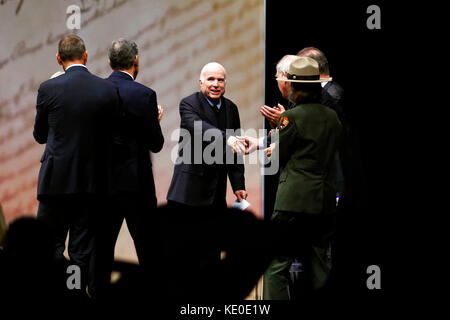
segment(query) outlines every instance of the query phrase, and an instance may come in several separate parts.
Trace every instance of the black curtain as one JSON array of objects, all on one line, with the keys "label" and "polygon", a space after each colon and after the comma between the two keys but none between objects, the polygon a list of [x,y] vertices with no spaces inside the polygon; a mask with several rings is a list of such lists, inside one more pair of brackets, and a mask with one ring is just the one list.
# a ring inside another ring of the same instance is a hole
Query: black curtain
[{"label": "black curtain", "polygon": [[[402,68],[398,58],[393,58],[393,51],[397,49],[403,39],[397,37],[394,29],[395,19],[399,13],[385,3],[364,1],[357,3],[310,1],[288,1],[266,0],[265,104],[270,106],[287,103],[280,95],[275,78],[275,67],[280,58],[287,54],[295,54],[304,47],[311,46],[321,49],[328,58],[331,77],[345,89],[345,112],[357,136],[359,148],[356,156],[360,158],[361,174],[358,204],[338,216],[338,254],[336,266],[339,287],[346,292],[357,293],[357,297],[366,296],[378,296],[379,292],[368,290],[366,284],[368,266],[374,264],[381,268],[383,276],[383,283],[386,287],[393,276],[389,264],[388,249],[393,245],[387,241],[389,235],[394,233],[392,221],[398,214],[399,209],[394,204],[398,195],[396,165],[395,155],[401,141],[396,141],[398,108],[401,95],[396,89],[400,80],[395,75]],[[278,176],[264,176],[264,218],[269,219],[272,212],[278,180]],[[370,15],[366,12],[368,5],[378,4],[381,10],[381,30],[369,30],[365,22]]]}]

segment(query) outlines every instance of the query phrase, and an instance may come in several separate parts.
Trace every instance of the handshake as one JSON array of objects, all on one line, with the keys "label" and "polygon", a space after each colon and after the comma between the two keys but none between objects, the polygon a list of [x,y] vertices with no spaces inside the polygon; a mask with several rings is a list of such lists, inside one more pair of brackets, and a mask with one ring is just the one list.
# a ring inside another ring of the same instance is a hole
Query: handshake
[{"label": "handshake", "polygon": [[[232,148],[234,153],[239,155],[248,154],[260,149],[259,139],[253,137],[245,136],[229,136],[227,140],[227,145]],[[272,143],[269,147],[263,150],[269,158],[275,145]]]},{"label": "handshake", "polygon": [[[227,140],[227,145],[231,147],[234,153],[240,155],[244,154],[246,155],[251,153],[260,148],[259,139],[247,136],[229,136]],[[270,125],[273,129],[277,128],[278,121],[281,115],[285,110],[284,105],[279,104],[274,107],[270,107],[266,105],[260,107],[260,111],[263,116],[269,121]],[[275,147],[275,143],[271,143],[269,147],[263,150],[267,157],[270,157]]]}]

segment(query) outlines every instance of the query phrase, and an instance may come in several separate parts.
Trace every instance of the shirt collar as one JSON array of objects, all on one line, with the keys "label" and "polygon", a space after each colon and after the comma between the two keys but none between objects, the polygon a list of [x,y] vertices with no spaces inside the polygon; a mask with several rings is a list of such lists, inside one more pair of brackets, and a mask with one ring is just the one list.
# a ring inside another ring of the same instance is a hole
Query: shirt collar
[{"label": "shirt collar", "polygon": [[[207,101],[210,105],[212,107],[214,107],[214,103],[211,101],[206,97],[205,97]],[[217,105],[216,105],[219,110],[221,106],[221,99],[219,99],[219,101]]]},{"label": "shirt collar", "polygon": [[66,71],[70,68],[72,67],[79,66],[83,67],[87,69],[87,67],[85,65],[81,64],[73,64],[69,66],[64,70]]},{"label": "shirt collar", "polygon": [[121,70],[117,70],[119,71],[129,75],[133,80],[135,80],[133,76],[128,72]]},{"label": "shirt collar", "polygon": [[332,81],[331,79],[330,81],[326,81],[322,82],[321,83],[322,88],[324,88],[328,83]]}]

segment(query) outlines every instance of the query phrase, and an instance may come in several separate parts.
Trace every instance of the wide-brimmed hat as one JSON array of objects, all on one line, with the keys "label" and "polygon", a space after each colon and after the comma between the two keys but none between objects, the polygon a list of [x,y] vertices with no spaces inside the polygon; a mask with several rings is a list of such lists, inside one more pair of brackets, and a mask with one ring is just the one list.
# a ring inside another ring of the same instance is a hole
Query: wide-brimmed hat
[{"label": "wide-brimmed hat", "polygon": [[311,58],[307,57],[299,57],[299,58],[291,62],[287,76],[282,76],[275,79],[278,80],[292,82],[313,83],[317,83],[329,81],[333,78],[329,77],[327,78],[320,78],[319,66],[317,61]]}]

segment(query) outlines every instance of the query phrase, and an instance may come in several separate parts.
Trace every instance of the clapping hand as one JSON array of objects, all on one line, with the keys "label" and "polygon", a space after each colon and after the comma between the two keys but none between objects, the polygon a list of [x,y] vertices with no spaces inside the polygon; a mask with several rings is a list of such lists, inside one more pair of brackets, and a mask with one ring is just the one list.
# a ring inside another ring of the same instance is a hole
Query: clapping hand
[{"label": "clapping hand", "polygon": [[158,121],[160,122],[163,116],[164,109],[163,108],[161,105],[158,105]]},{"label": "clapping hand", "polygon": [[285,111],[285,107],[280,104],[278,104],[278,105],[272,108],[266,105],[261,106],[260,111],[263,116],[269,121],[270,125],[272,128],[276,128],[281,114]]}]

